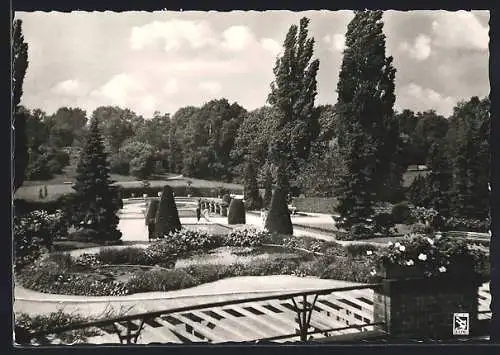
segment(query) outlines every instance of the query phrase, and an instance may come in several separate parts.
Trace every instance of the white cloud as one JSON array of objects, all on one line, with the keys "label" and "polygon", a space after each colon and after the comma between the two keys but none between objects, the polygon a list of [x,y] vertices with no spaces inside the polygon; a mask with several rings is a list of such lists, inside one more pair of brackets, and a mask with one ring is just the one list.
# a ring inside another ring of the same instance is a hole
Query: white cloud
[{"label": "white cloud", "polygon": [[444,115],[450,115],[452,112],[457,100],[452,97],[442,95],[434,90],[429,88],[424,88],[421,86],[414,83],[410,83],[401,89],[396,103],[397,109],[407,108],[416,111],[423,111],[431,109],[434,109],[438,112]]},{"label": "white cloud", "polygon": [[489,38],[488,27],[481,24],[476,16],[471,12],[461,10],[457,12],[448,12],[440,11],[435,15],[435,19],[432,24],[432,28],[434,35],[434,45],[444,48],[471,49],[484,51],[488,50]]},{"label": "white cloud", "polygon": [[342,34],[337,33],[332,36],[331,35],[327,35],[323,38],[326,43],[330,46],[330,50],[334,51],[341,52],[345,49],[345,36]]},{"label": "white cloud", "polygon": [[179,91],[178,83],[176,79],[171,79],[167,81],[167,82],[163,87],[163,92],[167,95],[171,95]]},{"label": "white cloud", "polygon": [[213,31],[207,22],[203,21],[189,21],[176,19],[162,22],[155,21],[140,27],[133,27],[131,33],[130,40],[131,48],[135,50],[139,50],[158,43],[159,41],[163,42],[165,51],[168,52],[178,50],[185,44],[193,48],[198,49],[208,45],[214,42]]},{"label": "white cloud", "polygon": [[71,96],[77,96],[84,95],[87,91],[86,86],[76,79],[71,79],[60,82],[53,87],[51,91],[56,95]]},{"label": "white cloud", "polygon": [[222,47],[231,51],[239,51],[244,49],[251,45],[255,40],[254,36],[251,30],[246,26],[231,26],[222,33],[223,42],[221,43]]},{"label": "white cloud", "polygon": [[421,34],[415,38],[415,42],[411,45],[406,41],[401,44],[401,50],[408,53],[411,57],[417,60],[423,60],[428,59],[432,51],[431,46],[431,38],[425,35]]},{"label": "white cloud", "polygon": [[282,50],[282,46],[276,41],[272,39],[268,38],[264,38],[260,40],[260,42],[261,46],[266,50],[270,51],[274,56],[278,55]]},{"label": "white cloud", "polygon": [[198,87],[203,91],[205,91],[209,93],[210,94],[215,95],[219,93],[221,91],[222,87],[218,82],[212,81],[206,81],[208,82],[204,82],[200,83]]},{"label": "white cloud", "polygon": [[123,106],[135,103],[140,94],[144,92],[144,86],[137,78],[130,74],[122,73],[112,77],[109,81],[96,90],[91,93],[91,96],[97,100],[107,102],[116,105]]}]

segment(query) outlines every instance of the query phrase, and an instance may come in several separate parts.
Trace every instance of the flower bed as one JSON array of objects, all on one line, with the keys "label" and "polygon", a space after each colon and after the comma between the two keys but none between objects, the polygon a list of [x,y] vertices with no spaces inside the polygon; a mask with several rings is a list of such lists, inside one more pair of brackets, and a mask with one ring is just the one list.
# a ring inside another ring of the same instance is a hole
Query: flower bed
[{"label": "flower bed", "polygon": [[[478,250],[471,250],[465,241],[444,237],[431,237],[424,235],[411,235],[396,243],[378,247],[367,244],[344,247],[334,242],[328,242],[305,237],[299,238],[239,229],[226,236],[215,236],[204,233],[183,230],[169,235],[145,248],[131,247],[116,249],[104,249],[96,254],[83,254],[75,258],[65,254],[55,253],[31,266],[16,278],[26,287],[42,292],[91,296],[120,295],[150,291],[168,291],[194,286],[228,277],[245,276],[286,275],[307,276],[356,282],[374,282],[383,277],[428,277],[445,274],[461,275],[469,270],[486,277],[489,273],[488,258]],[[310,253],[305,253],[297,250],[304,250]]]}]

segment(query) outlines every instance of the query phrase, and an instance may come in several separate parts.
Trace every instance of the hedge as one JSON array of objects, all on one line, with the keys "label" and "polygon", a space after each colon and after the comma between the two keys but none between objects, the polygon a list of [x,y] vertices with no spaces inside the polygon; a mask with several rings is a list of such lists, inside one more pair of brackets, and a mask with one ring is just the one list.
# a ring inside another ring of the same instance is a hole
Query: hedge
[{"label": "hedge", "polygon": [[293,204],[296,208],[297,212],[322,213],[331,214],[336,212],[336,207],[338,203],[336,198],[332,198],[312,197],[297,197],[293,199]]}]

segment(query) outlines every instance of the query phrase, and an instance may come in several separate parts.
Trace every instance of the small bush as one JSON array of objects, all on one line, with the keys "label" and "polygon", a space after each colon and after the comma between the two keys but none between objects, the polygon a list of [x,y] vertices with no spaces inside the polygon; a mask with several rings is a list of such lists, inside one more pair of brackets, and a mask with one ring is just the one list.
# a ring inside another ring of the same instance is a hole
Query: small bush
[{"label": "small bush", "polygon": [[394,227],[395,223],[392,215],[388,213],[379,213],[374,216],[374,222],[376,231],[377,231],[384,234],[389,234],[390,232],[390,228]]},{"label": "small bush", "polygon": [[268,233],[264,232],[259,232],[255,230],[249,229],[243,229],[239,230],[235,230],[230,233],[224,237],[224,246],[243,247],[254,247],[261,246],[268,237]]},{"label": "small bush", "polygon": [[371,274],[372,268],[372,263],[366,258],[338,257],[333,262],[325,267],[319,276],[323,279],[330,279],[365,283],[373,282],[374,278]]},{"label": "small bush", "polygon": [[369,239],[374,237],[372,229],[365,224],[363,223],[358,223],[351,226],[349,233],[345,236],[345,240],[364,240]]},{"label": "small bush", "polygon": [[393,217],[394,223],[399,224],[410,224],[412,221],[410,208],[407,203],[403,202],[402,202],[393,206],[392,211],[392,213],[391,211]]},{"label": "small bush", "polygon": [[71,241],[78,241],[83,242],[94,241],[99,240],[99,232],[93,229],[88,228],[84,228],[71,233],[70,232],[67,238]]},{"label": "small bush", "polygon": [[230,204],[229,208],[228,217],[228,224],[232,225],[237,224],[245,224],[246,222],[245,208],[242,200],[238,199],[233,199]]},{"label": "small bush", "polygon": [[96,257],[102,264],[115,265],[125,264],[132,265],[153,265],[152,261],[148,254],[146,253],[144,249],[135,247],[127,247],[118,249],[114,248],[104,248],[100,250]]},{"label": "small bush", "polygon": [[416,223],[412,225],[411,225],[410,229],[411,233],[416,234],[431,234],[435,231],[434,230],[431,226],[426,225],[422,223]]},{"label": "small bush", "polygon": [[451,230],[456,231],[465,231],[472,232],[485,233],[490,230],[490,221],[488,220],[469,219],[463,218],[450,217],[450,218],[444,220],[443,229],[449,231]]},{"label": "small bush", "polygon": [[367,243],[360,244],[356,243],[357,244],[350,244],[345,247],[348,254],[352,257],[366,256],[368,252],[369,253],[373,252],[380,249],[382,247],[380,246],[379,246]]},{"label": "small bush", "polygon": [[[28,339],[24,339],[20,333],[27,331],[34,332],[43,332],[67,326],[91,321],[92,319],[88,317],[83,317],[79,315],[64,313],[63,310],[59,310],[46,315],[39,315],[33,316],[25,313],[15,314],[15,328],[16,343],[23,345],[29,345]],[[65,332],[58,335],[58,338],[64,343],[79,343],[86,342],[86,338],[99,335],[99,331],[88,328]]]},{"label": "small bush", "polygon": [[138,273],[127,282],[127,288],[132,293],[158,291],[169,291],[193,287],[198,285],[198,281],[192,276],[184,270],[180,269],[175,269],[171,270],[152,270]]},{"label": "small bush", "polygon": [[291,221],[290,214],[287,203],[287,197],[285,193],[282,189],[278,188],[274,191],[270,208],[266,221],[265,226],[269,232],[274,233],[289,235],[293,235],[293,226]]},{"label": "small bush", "polygon": [[176,204],[175,202],[172,188],[168,185],[166,185],[163,190],[159,204],[157,210],[155,220],[155,233],[157,238],[163,238],[167,233],[178,231],[182,229],[181,225]]},{"label": "small bush", "polygon": [[75,263],[75,261],[72,256],[68,253],[59,252],[55,252],[48,255],[48,260],[53,262],[57,264],[60,268],[64,270],[68,270],[72,269]]}]

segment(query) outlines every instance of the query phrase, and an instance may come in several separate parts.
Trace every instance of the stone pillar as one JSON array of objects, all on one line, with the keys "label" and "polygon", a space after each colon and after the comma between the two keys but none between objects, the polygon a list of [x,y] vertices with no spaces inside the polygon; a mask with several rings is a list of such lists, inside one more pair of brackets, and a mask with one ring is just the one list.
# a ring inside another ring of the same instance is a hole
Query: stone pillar
[{"label": "stone pillar", "polygon": [[422,338],[449,339],[453,338],[453,313],[469,313],[470,327],[470,333],[474,333],[478,326],[478,288],[480,283],[476,278],[464,276],[460,278],[456,277],[411,278],[405,279],[384,279],[380,287],[374,291],[374,322],[384,322],[383,330],[387,331],[392,338]]}]

